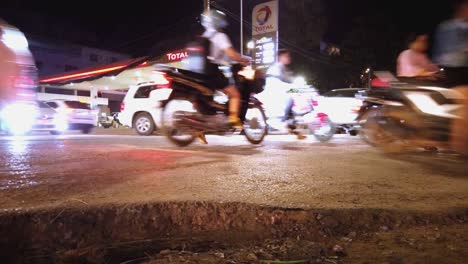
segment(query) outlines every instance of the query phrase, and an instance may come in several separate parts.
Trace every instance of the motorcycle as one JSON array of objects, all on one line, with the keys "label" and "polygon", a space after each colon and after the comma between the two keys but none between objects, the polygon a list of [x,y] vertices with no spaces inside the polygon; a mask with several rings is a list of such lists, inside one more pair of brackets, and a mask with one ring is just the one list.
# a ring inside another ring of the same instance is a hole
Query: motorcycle
[{"label": "motorcycle", "polygon": [[277,106],[283,104],[279,95],[272,91],[262,95],[268,102],[265,107],[269,116],[268,121],[270,128],[274,130],[280,131],[285,128],[289,129],[293,134],[297,133],[304,134],[312,134],[318,141],[323,142],[329,141],[336,132],[336,127],[326,114],[317,110],[318,106],[318,101],[316,100],[319,95],[315,89],[305,84],[295,83],[293,85],[301,88],[291,88],[287,93],[289,98],[291,98],[290,104],[292,104],[289,116],[285,118],[274,118],[274,116],[284,115],[284,110],[280,107]]},{"label": "motorcycle", "polygon": [[165,67],[158,70],[161,78],[157,89],[151,92],[150,96],[161,99],[162,115],[161,121],[165,134],[170,141],[179,146],[188,146],[201,134],[227,135],[242,132],[250,143],[259,145],[267,134],[266,117],[261,102],[252,95],[263,89],[264,79],[260,73],[236,64],[231,67],[232,74],[241,95],[241,105],[239,117],[243,123],[243,131],[237,131],[228,124],[228,101],[218,102],[214,100],[215,92],[206,86],[203,75],[185,70]]},{"label": "motorcycle", "polygon": [[371,88],[364,96],[364,102],[357,119],[361,127],[360,134],[362,139],[369,144],[389,153],[396,153],[415,148],[424,148],[428,149],[439,148],[450,148],[451,126],[454,120],[461,118],[460,113],[462,106],[459,101],[463,98],[457,91],[441,87],[413,84],[399,80],[389,83],[387,87]]},{"label": "motorcycle", "polygon": [[122,125],[118,119],[118,113],[116,112],[111,113],[111,115],[106,115],[108,114],[104,112],[100,114],[99,123],[105,129],[113,127],[113,128],[117,128]]}]

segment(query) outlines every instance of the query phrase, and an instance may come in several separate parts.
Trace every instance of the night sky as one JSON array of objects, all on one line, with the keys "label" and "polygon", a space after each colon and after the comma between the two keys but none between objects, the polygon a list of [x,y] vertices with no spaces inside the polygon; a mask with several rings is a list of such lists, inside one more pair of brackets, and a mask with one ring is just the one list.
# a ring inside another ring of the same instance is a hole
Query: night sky
[{"label": "night sky", "polygon": [[[162,40],[177,38],[181,36],[187,37],[202,29],[196,23],[203,6],[203,0],[141,1],[109,1],[104,5],[99,0],[61,1],[14,0],[2,0],[0,4],[0,17],[22,29],[28,35],[43,36],[53,39],[72,42],[128,53],[135,56],[146,54],[156,44]],[[351,30],[352,20],[357,17],[362,17],[369,20],[369,28],[373,23],[372,19],[382,19],[403,33],[416,31],[432,32],[437,24],[451,15],[452,0],[429,1],[409,0],[404,1],[358,0],[326,0],[324,13],[328,22],[324,39],[339,44],[343,40],[345,33]],[[216,0],[219,4],[229,9],[235,14],[239,14],[238,0]],[[230,33],[238,36],[239,32],[237,27],[232,26]],[[401,41],[403,40],[382,39],[382,45],[389,41]],[[245,19],[249,19],[249,14],[245,14]],[[248,6],[249,0],[244,0]],[[238,23],[232,20],[231,24]]]}]

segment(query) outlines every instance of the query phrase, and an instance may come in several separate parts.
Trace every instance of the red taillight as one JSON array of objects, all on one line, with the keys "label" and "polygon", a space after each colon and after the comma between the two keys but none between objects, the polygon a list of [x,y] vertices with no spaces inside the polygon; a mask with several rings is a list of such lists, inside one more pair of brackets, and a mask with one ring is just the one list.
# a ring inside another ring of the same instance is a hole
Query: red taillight
[{"label": "red taillight", "polygon": [[189,47],[188,46],[187,51],[196,52],[200,52],[204,51],[204,47],[202,46],[192,46],[194,47]]},{"label": "red taillight", "polygon": [[317,117],[320,121],[320,122],[324,123],[328,121],[328,115],[324,113],[317,113]]},{"label": "red taillight", "polygon": [[371,83],[372,87],[390,87],[390,83],[386,80],[379,78],[376,78],[372,79]]},{"label": "red taillight", "polygon": [[153,81],[158,88],[170,88],[172,83],[172,81],[167,75],[165,72],[153,71]]},{"label": "red taillight", "polygon": [[318,106],[318,101],[313,99],[311,101],[312,106]]},{"label": "red taillight", "polygon": [[121,112],[125,110],[125,102],[122,102],[120,106],[120,110]]}]

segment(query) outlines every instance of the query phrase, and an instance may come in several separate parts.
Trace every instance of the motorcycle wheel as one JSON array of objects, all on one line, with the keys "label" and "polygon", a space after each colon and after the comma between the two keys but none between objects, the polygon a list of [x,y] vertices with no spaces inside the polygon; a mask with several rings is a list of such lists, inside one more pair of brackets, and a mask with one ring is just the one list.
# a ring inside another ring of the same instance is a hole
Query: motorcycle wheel
[{"label": "motorcycle wheel", "polygon": [[358,133],[361,139],[362,140],[369,145],[375,147],[376,145],[374,141],[373,133],[371,129],[371,123],[372,121],[368,123],[366,120],[371,119],[377,115],[379,113],[375,110],[370,110],[362,115],[362,116],[358,121],[360,125],[361,128]]},{"label": "motorcycle wheel", "polygon": [[361,138],[367,143],[379,149],[385,153],[399,153],[403,152],[409,148],[410,146],[406,141],[401,139],[397,136],[392,133],[387,129],[382,126],[394,125],[398,125],[399,123],[397,119],[390,117],[386,117],[378,116],[377,110],[372,113],[372,110],[367,117],[362,130],[360,132]]},{"label": "motorcycle wheel", "polygon": [[313,134],[316,139],[321,142],[326,142],[330,140],[336,132],[337,128],[335,124],[334,124],[328,117],[326,122],[320,126],[320,127],[313,130]]},{"label": "motorcycle wheel", "polygon": [[259,106],[252,106],[247,110],[246,117],[244,123],[244,134],[247,139],[250,143],[255,145],[261,143],[264,139],[264,138],[268,133],[268,126],[266,120],[266,116],[263,109]]},{"label": "motorcycle wheel", "polygon": [[162,111],[161,124],[162,124],[163,132],[170,141],[178,146],[183,147],[190,145],[194,141],[196,137],[193,133],[187,132],[177,126],[177,117],[178,113],[190,111],[190,112],[194,111],[192,103],[187,100],[183,99],[172,99],[168,102],[167,102]]}]

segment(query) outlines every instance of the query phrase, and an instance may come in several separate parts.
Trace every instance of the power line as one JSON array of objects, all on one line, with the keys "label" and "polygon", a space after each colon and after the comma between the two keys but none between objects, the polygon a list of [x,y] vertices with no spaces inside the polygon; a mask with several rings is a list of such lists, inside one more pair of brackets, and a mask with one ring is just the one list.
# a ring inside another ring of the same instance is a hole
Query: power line
[{"label": "power line", "polygon": [[[352,67],[352,64],[346,63],[341,61],[339,65],[330,61],[328,57],[324,57],[320,55],[311,53],[311,52],[295,45],[292,43],[280,38],[279,43],[283,46],[309,60],[312,61],[324,64],[331,66],[346,67]],[[237,22],[241,21],[238,15],[230,11],[218,3],[213,1],[213,6],[224,12],[233,19]],[[249,21],[242,19],[244,25],[248,27],[252,27],[252,25]]]}]

